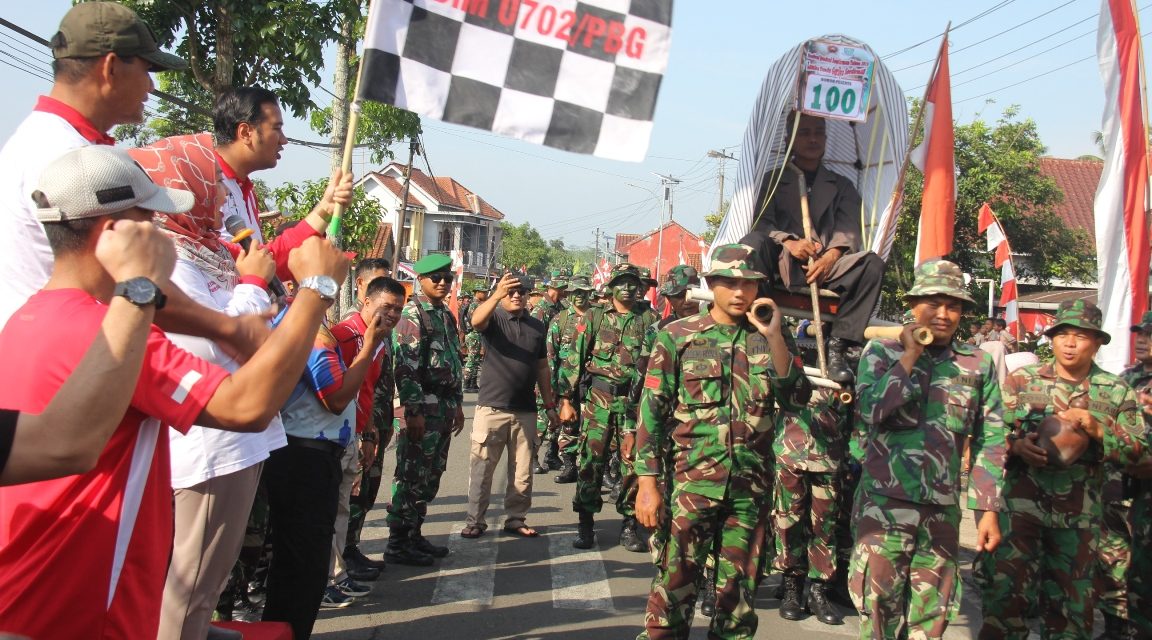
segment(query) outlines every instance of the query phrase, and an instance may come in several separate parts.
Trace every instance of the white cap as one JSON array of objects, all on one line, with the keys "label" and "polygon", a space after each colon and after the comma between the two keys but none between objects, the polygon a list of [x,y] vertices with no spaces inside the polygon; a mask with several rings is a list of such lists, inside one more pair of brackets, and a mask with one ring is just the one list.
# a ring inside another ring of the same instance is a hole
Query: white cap
[{"label": "white cap", "polygon": [[36,210],[37,218],[44,223],[69,221],[112,214],[136,207],[163,213],[182,213],[191,209],[195,202],[195,196],[190,192],[157,186],[126,151],[103,145],[94,145],[71,150],[48,165],[41,174],[37,189],[47,200],[50,206]]}]

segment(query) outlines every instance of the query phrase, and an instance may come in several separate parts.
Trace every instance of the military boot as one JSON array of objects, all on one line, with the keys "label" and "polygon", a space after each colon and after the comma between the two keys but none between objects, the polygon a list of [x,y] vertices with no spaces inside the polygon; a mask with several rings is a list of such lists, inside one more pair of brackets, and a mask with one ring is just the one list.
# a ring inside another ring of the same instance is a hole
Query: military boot
[{"label": "military boot", "polygon": [[557,483],[565,484],[576,482],[578,471],[576,463],[575,455],[571,454],[561,454],[562,465],[558,475],[553,479]]},{"label": "military boot", "polygon": [[717,596],[716,591],[716,578],[714,568],[706,566],[703,573],[702,583],[699,590],[700,596],[700,603],[699,610],[701,615],[710,618],[715,614],[715,609]]},{"label": "military boot", "polygon": [[855,606],[852,601],[847,582],[847,578],[849,571],[849,562],[847,558],[841,556],[837,558],[837,564],[835,576],[825,592],[831,603],[854,610]]},{"label": "military boot", "polygon": [[829,379],[838,383],[848,383],[853,381],[854,373],[848,363],[846,351],[853,343],[841,338],[831,338],[827,344],[827,374]]},{"label": "military boot", "polygon": [[840,625],[844,623],[842,617],[837,611],[834,605],[829,602],[827,595],[827,585],[824,581],[813,580],[810,585],[806,606],[808,611],[823,624],[832,625]]},{"label": "military boot", "polygon": [[420,550],[416,547],[411,535],[412,528],[404,526],[390,527],[388,543],[384,553],[384,557],[388,563],[415,566],[431,566],[434,562],[434,558]]},{"label": "military boot", "polygon": [[798,576],[785,574],[783,578],[783,595],[780,602],[779,613],[782,618],[794,621],[801,620],[804,616],[804,610],[801,604],[801,600],[804,588],[804,576]]},{"label": "military boot", "polygon": [[562,462],[558,454],[558,443],[554,438],[549,441],[548,446],[547,453],[544,460],[544,466],[549,470],[557,471],[562,469]]},{"label": "military boot", "polygon": [[593,513],[579,512],[579,520],[577,537],[573,541],[573,547],[580,549],[590,549],[594,547],[596,543],[595,539],[594,520]]},{"label": "military boot", "polygon": [[638,524],[635,517],[625,517],[623,520],[620,537],[620,544],[627,550],[633,552],[644,552],[648,551],[648,544],[638,530]]},{"label": "military boot", "polygon": [[446,557],[449,553],[449,547],[443,546],[435,545],[422,536],[421,530],[423,521],[421,518],[421,523],[411,531],[411,538],[414,546],[417,550],[434,558],[441,558]]},{"label": "military boot", "polygon": [[1103,633],[1096,637],[1095,640],[1133,640],[1137,637],[1129,621],[1110,613],[1104,612],[1104,629]]}]

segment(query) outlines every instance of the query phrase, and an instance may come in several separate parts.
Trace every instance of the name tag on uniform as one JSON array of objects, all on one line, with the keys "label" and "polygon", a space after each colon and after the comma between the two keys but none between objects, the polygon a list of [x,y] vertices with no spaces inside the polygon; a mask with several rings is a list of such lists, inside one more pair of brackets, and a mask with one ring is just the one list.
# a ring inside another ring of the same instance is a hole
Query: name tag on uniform
[{"label": "name tag on uniform", "polygon": [[685,351],[682,360],[687,361],[712,360],[719,360],[723,357],[723,353],[719,348],[696,347],[691,347]]},{"label": "name tag on uniform", "polygon": [[952,378],[954,382],[971,387],[977,387],[981,386],[980,381],[980,376],[976,375],[959,375]]}]

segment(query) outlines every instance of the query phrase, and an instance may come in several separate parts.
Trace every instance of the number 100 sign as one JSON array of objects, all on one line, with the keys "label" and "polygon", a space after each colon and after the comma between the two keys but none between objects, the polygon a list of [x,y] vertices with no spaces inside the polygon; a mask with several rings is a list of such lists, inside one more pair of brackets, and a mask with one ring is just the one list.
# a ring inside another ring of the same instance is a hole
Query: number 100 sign
[{"label": "number 100 sign", "polygon": [[812,40],[807,43],[800,70],[803,93],[798,108],[805,113],[821,117],[863,122],[867,119],[867,108],[873,75],[874,54],[868,48],[848,46],[835,42],[823,40]]}]

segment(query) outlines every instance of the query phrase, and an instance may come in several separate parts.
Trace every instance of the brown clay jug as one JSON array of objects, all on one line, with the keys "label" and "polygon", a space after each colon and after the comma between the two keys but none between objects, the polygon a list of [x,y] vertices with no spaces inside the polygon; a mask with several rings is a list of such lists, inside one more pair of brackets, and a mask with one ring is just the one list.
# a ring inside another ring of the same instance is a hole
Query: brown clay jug
[{"label": "brown clay jug", "polygon": [[[1037,430],[1038,434],[1037,445],[1045,449],[1048,455],[1048,464],[1058,468],[1065,468],[1076,462],[1086,451],[1090,443],[1090,438],[1079,426],[1076,421],[1064,419],[1054,414],[1043,419],[1040,423]],[[1087,400],[1082,396],[1073,399],[1068,408],[1087,408]]]}]

